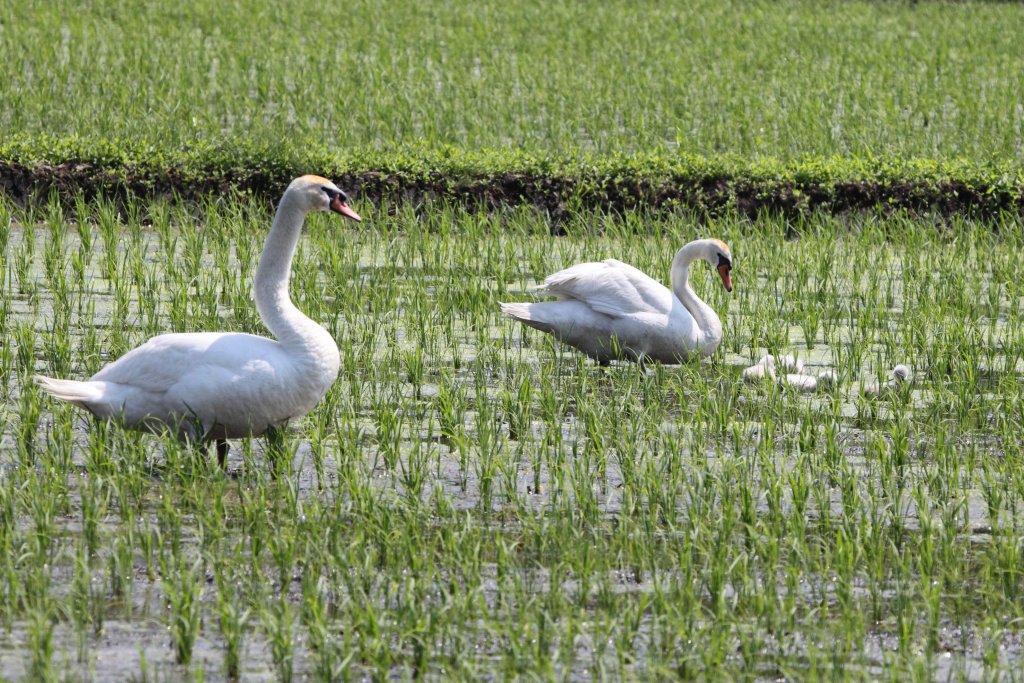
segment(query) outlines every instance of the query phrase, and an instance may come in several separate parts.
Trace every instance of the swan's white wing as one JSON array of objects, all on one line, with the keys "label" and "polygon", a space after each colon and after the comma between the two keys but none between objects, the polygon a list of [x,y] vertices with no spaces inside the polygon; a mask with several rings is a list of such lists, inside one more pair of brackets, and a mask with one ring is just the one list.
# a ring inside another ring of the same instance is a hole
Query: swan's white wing
[{"label": "swan's white wing", "polygon": [[99,371],[90,379],[138,387],[153,392],[166,391],[200,368],[223,370],[230,372],[241,371],[254,360],[272,363],[289,363],[278,343],[266,338],[248,334],[226,333],[159,334]]},{"label": "swan's white wing", "polygon": [[608,259],[604,261],[579,264],[550,275],[544,282],[541,289],[561,298],[576,300],[586,304],[596,311],[614,317],[619,317],[646,313],[668,315],[673,307],[673,296],[667,288],[636,268],[615,259]]}]

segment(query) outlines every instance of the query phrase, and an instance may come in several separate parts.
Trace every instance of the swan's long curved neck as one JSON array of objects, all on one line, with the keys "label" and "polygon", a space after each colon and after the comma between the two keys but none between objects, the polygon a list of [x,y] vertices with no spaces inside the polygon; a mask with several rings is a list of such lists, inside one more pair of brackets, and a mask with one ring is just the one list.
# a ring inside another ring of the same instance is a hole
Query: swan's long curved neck
[{"label": "swan's long curved neck", "polygon": [[688,281],[688,271],[690,264],[697,259],[703,257],[702,250],[704,246],[701,241],[690,243],[679,250],[673,260],[671,270],[671,279],[672,291],[682,304],[692,315],[700,331],[701,338],[700,345],[702,349],[709,344],[718,344],[721,340],[723,333],[721,322],[714,310],[696,295]]},{"label": "swan's long curved neck", "polygon": [[267,237],[255,276],[254,295],[257,309],[262,319],[273,335],[285,346],[306,342],[312,328],[323,331],[321,327],[296,308],[289,297],[289,279],[293,257],[300,237],[306,213],[286,192],[278,207],[271,230]]}]

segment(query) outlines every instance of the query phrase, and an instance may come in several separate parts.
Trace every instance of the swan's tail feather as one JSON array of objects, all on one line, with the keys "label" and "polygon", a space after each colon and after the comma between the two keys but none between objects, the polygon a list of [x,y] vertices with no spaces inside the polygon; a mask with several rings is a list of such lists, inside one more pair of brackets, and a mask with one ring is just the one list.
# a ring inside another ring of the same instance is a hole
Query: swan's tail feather
[{"label": "swan's tail feather", "polygon": [[534,304],[528,303],[500,303],[502,313],[531,327],[544,331],[551,331],[552,328],[549,322],[540,319],[534,315]]},{"label": "swan's tail feather", "polygon": [[525,321],[530,319],[529,304],[525,303],[507,303],[501,302],[500,306],[503,314],[516,319]]},{"label": "swan's tail feather", "polygon": [[52,378],[35,374],[34,379],[43,390],[54,398],[72,403],[88,409],[90,404],[102,399],[102,389],[99,383],[59,379]]}]

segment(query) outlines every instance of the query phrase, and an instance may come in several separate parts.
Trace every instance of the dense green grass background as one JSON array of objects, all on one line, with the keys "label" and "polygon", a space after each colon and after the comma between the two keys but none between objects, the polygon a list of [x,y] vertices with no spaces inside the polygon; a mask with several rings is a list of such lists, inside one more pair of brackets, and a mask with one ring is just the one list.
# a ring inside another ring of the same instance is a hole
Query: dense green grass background
[{"label": "dense green grass background", "polygon": [[133,149],[178,154],[192,146],[257,147],[300,158],[310,152],[352,155],[387,152],[417,144],[429,150],[511,150],[541,157],[690,154],[785,161],[830,156],[913,158],[1019,165],[1024,155],[1024,102],[1022,96],[1024,9],[1014,3],[884,2],[534,2],[367,1],[263,3],[247,0],[172,5],[111,0],[58,3],[31,0],[9,4],[0,23],[0,56],[7,76],[0,80],[0,127],[8,140],[79,136],[91,144],[104,140]]}]

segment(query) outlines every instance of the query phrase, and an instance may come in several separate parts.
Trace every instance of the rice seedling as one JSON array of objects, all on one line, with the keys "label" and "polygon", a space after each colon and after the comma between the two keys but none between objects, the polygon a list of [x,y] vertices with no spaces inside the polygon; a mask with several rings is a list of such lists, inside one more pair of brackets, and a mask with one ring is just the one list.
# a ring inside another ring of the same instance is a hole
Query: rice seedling
[{"label": "rice seedling", "polygon": [[[566,1],[542,8],[503,3],[347,3],[343,9],[321,9],[325,25],[361,26],[359,34],[341,42],[328,31],[309,32],[306,18],[315,5],[301,1],[287,12],[242,1],[201,5],[186,23],[170,8],[152,7],[113,18],[101,5],[86,4],[68,18],[46,3],[24,2],[7,17],[11,37],[0,50],[13,75],[0,88],[0,122],[5,129],[41,137],[57,130],[86,139],[138,142],[164,151],[200,142],[230,149],[228,141],[246,139],[286,160],[311,141],[339,148],[389,149],[415,138],[425,146],[485,147],[550,152],[680,149],[687,153],[795,157],[853,154],[1019,159],[1022,134],[1014,73],[1021,72],[1021,57],[1011,36],[1019,34],[1023,15],[1012,3],[893,5],[857,2],[826,8],[814,2],[795,2],[784,8],[697,2],[683,6],[613,2],[585,12]],[[358,96],[325,102],[323,92],[345,92],[359,82]],[[135,100],[147,102],[146,116],[125,116]],[[177,57],[183,50],[197,57],[184,65]],[[321,76],[312,88],[309,65]],[[754,41],[760,46],[755,58],[746,48]],[[800,45],[800,59],[791,58],[794,44]]]},{"label": "rice seedling", "polygon": [[[27,647],[38,645],[37,670],[61,673],[54,663],[116,677],[147,675],[109,656],[102,631],[145,650],[146,670],[188,661],[234,679],[251,670],[278,677],[656,677],[893,677],[961,670],[1011,677],[1022,655],[1016,639],[1024,602],[1018,565],[1024,490],[1021,308],[1012,288],[1021,257],[1019,224],[995,232],[968,221],[924,225],[902,218],[811,219],[789,238],[783,221],[726,217],[705,224],[684,213],[575,216],[565,236],[552,238],[548,219],[529,210],[489,213],[439,205],[418,211],[401,204],[369,212],[373,230],[349,230],[312,220],[296,259],[293,296],[334,334],[343,366],[337,383],[309,417],[288,426],[279,441],[235,442],[227,471],[168,437],[135,435],[44,400],[28,378],[58,362],[86,375],[155,331],[232,327],[262,333],[248,291],[266,208],[254,202],[148,207],[115,212],[107,201],[80,201],[69,215],[45,204],[9,225],[8,252],[31,249],[27,272],[2,279],[9,339],[0,359],[10,370],[0,420],[0,623],[18,637],[0,653],[0,665],[32,660]],[[510,325],[497,308],[562,265],[613,256],[659,274],[677,245],[706,234],[721,235],[733,247],[736,287],[728,299],[703,268],[692,273],[693,286],[722,316],[726,341],[709,362],[679,366],[593,363],[546,336]],[[805,394],[772,384],[742,384],[741,370],[765,354],[796,354],[810,373],[833,370],[839,381],[831,394]],[[902,362],[914,369],[907,389],[867,398],[859,390]],[[152,635],[153,600],[168,631]]]},{"label": "rice seedling", "polygon": [[283,595],[279,598],[271,601],[261,614],[261,621],[269,643],[277,679],[283,683],[290,683],[293,677],[294,657],[293,630],[293,608],[287,598]]},{"label": "rice seedling", "polygon": [[172,640],[174,652],[174,661],[179,664],[189,664],[192,659],[194,644],[200,628],[202,582],[196,564],[189,568],[183,555],[171,558],[161,567],[161,579],[164,592],[167,601],[168,627]]},{"label": "rice seedling", "polygon": [[32,653],[32,658],[29,670],[29,675],[33,680],[44,681],[57,680],[53,670],[52,659],[54,650],[53,641],[54,622],[47,608],[38,608],[30,614],[28,630],[29,634],[28,651]]},{"label": "rice seedling", "polygon": [[216,610],[218,617],[218,625],[225,643],[224,666],[225,674],[229,680],[237,680],[241,674],[242,647],[246,626],[250,618],[251,610],[245,606],[231,566],[223,562],[214,562],[217,592],[216,599]]}]

